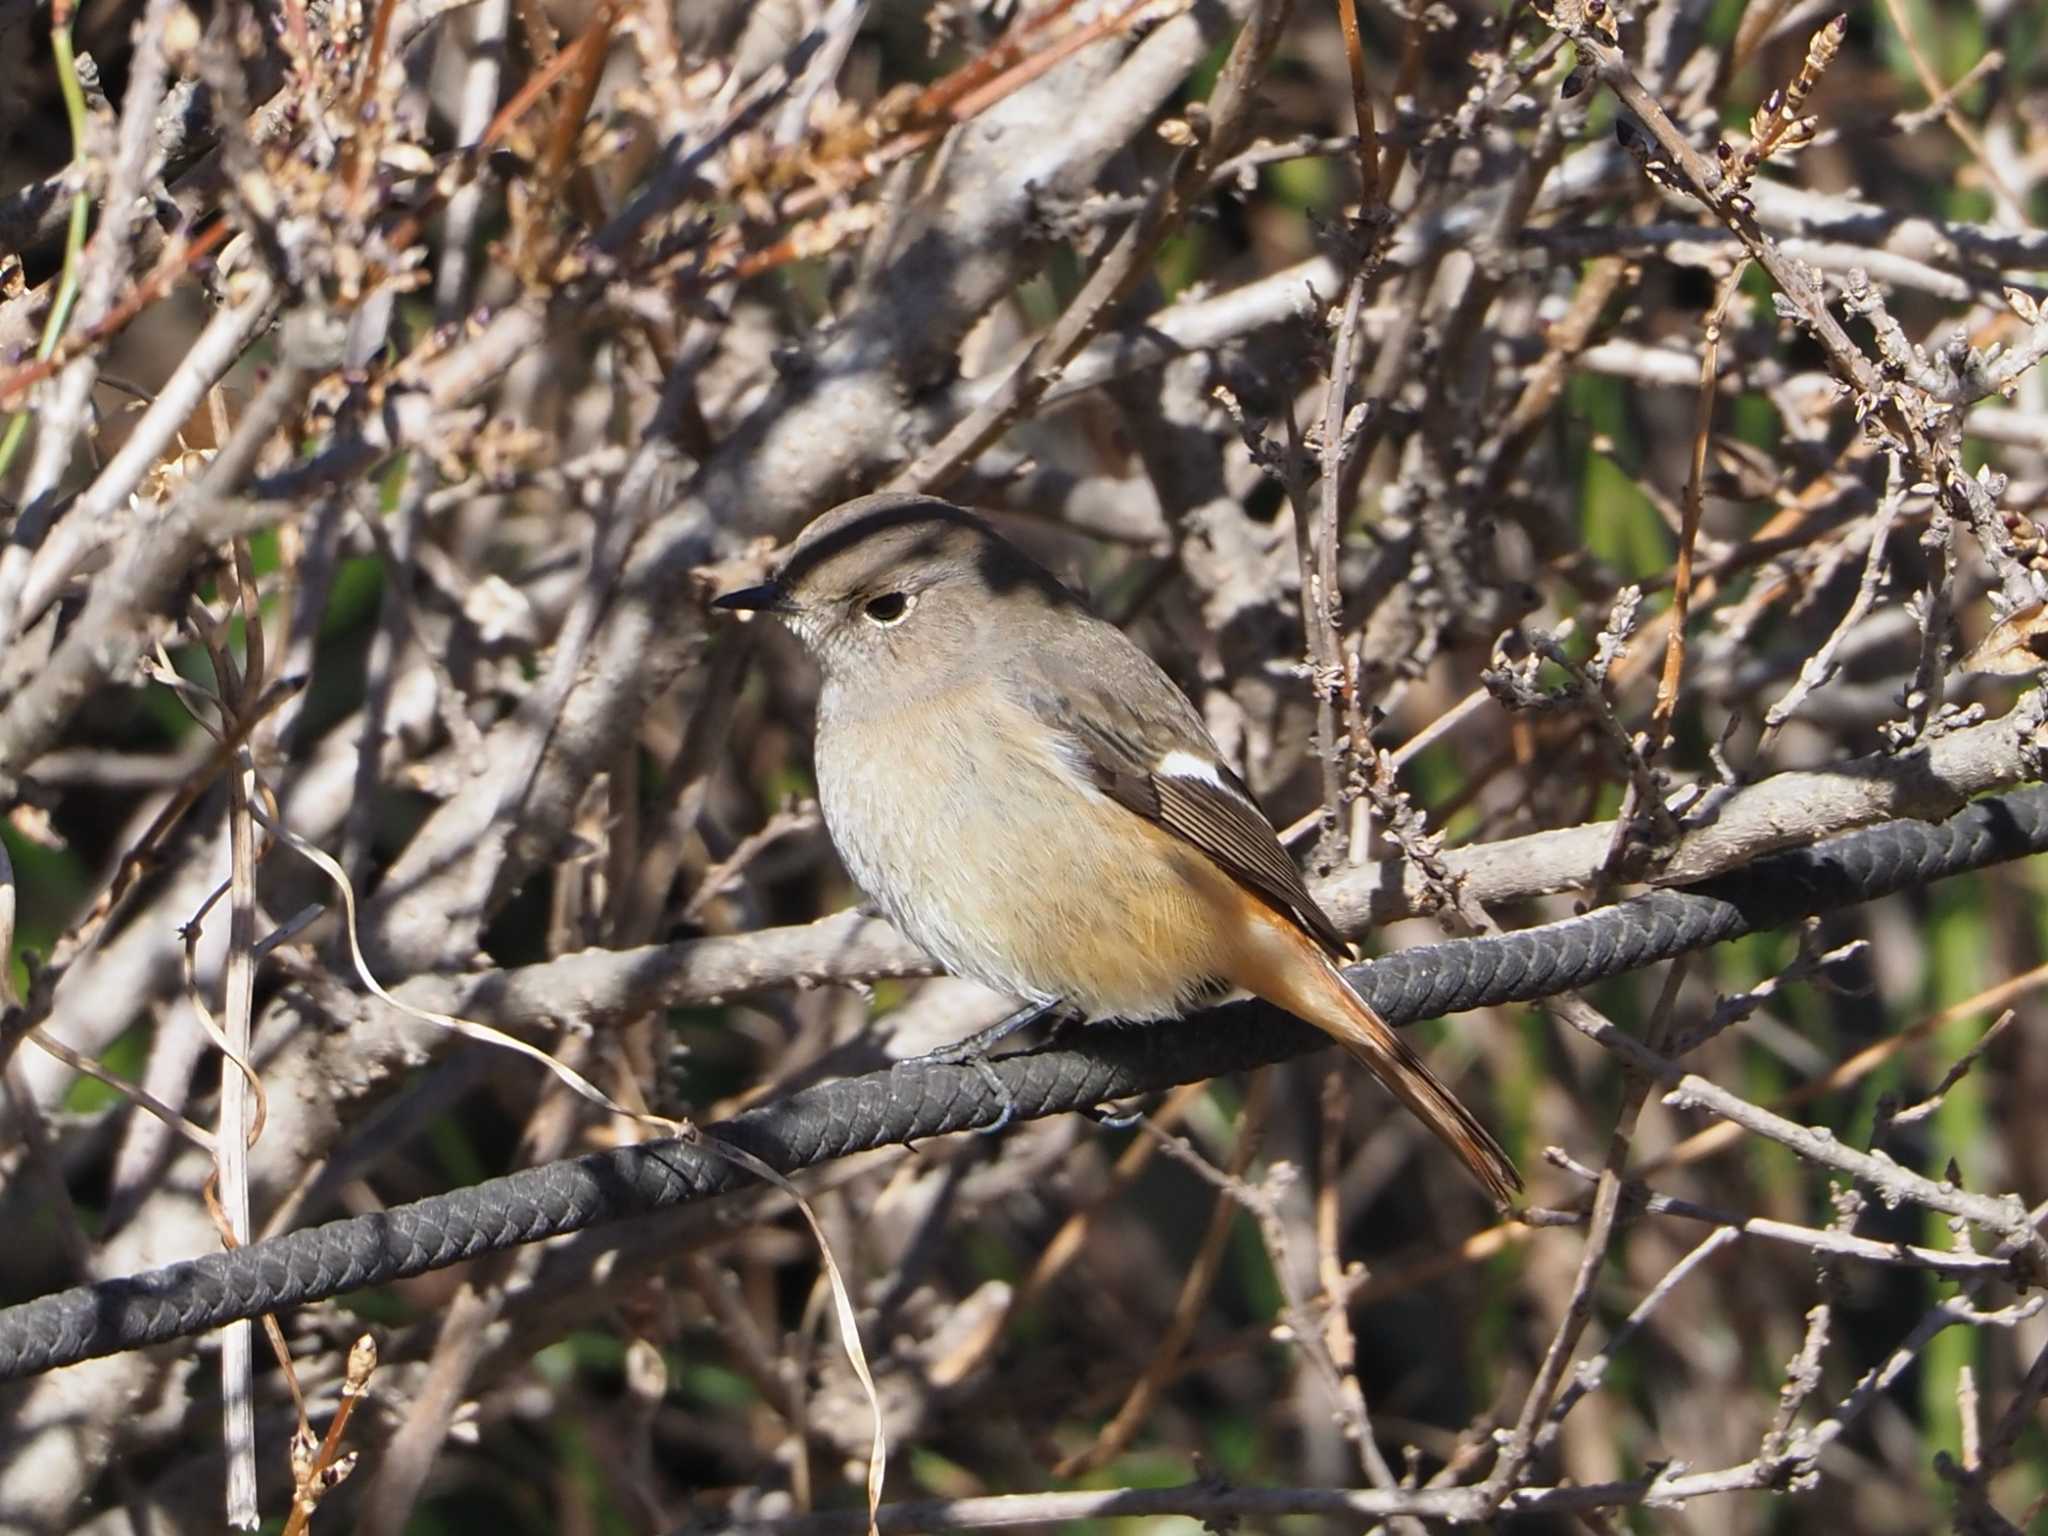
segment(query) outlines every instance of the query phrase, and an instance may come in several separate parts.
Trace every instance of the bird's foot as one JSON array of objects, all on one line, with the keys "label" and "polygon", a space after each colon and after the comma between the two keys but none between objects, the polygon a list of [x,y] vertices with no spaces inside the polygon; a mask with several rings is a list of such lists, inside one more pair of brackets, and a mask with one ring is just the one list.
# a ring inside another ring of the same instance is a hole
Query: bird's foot
[{"label": "bird's foot", "polygon": [[992,1048],[1019,1031],[1047,1017],[1064,1011],[1064,1004],[1056,1001],[1027,1003],[991,1025],[959,1041],[905,1061],[903,1065],[964,1065],[974,1069],[1000,1105],[999,1118],[981,1130],[982,1134],[995,1134],[1007,1128],[1016,1118],[1015,1098],[991,1065],[988,1054]]},{"label": "bird's foot", "polygon": [[1094,1105],[1082,1112],[1104,1129],[1118,1131],[1131,1129],[1144,1119],[1144,1109],[1135,1107],[1127,1111],[1118,1111],[1107,1105]]}]

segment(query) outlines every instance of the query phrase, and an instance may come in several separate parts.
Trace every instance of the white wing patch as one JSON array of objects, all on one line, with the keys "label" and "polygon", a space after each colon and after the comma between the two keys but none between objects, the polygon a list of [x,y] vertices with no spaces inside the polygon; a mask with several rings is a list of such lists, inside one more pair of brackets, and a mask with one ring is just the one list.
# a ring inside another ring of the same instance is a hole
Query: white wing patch
[{"label": "white wing patch", "polygon": [[1198,780],[1220,789],[1227,789],[1215,765],[1205,758],[1181,749],[1167,751],[1159,760],[1156,772],[1167,777]]}]

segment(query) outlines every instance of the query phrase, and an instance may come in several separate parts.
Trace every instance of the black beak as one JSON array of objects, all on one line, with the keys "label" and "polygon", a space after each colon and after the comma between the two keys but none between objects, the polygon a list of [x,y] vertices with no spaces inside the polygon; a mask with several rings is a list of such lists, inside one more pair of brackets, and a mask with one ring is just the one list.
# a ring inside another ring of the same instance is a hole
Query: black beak
[{"label": "black beak", "polygon": [[772,582],[724,594],[713,599],[713,606],[721,609],[743,611],[786,612],[789,606],[783,591],[778,584]]}]

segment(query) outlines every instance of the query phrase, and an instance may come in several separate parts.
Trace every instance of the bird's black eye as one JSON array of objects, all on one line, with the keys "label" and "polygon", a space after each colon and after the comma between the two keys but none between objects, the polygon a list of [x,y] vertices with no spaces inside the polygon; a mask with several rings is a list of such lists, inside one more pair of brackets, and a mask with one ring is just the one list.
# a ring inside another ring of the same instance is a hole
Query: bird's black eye
[{"label": "bird's black eye", "polygon": [[886,626],[896,624],[908,613],[913,605],[912,595],[902,592],[889,592],[867,599],[863,605],[863,611],[867,618],[877,624]]}]

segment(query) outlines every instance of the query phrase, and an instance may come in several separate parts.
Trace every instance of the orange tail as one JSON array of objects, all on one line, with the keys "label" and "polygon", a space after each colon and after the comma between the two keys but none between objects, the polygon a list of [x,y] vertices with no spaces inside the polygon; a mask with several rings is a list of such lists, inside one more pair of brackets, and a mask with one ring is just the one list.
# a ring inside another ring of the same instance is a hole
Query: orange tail
[{"label": "orange tail", "polygon": [[[1289,925],[1283,937],[1292,941],[1285,956],[1268,953],[1248,968],[1253,973],[1233,978],[1238,984],[1323,1030],[1365,1067],[1435,1135],[1458,1156],[1503,1210],[1514,1207],[1523,1183],[1509,1155],[1478,1120],[1429,1069],[1413,1049],[1355,993],[1313,941]],[[1276,919],[1268,933],[1277,935],[1282,923]]]}]

